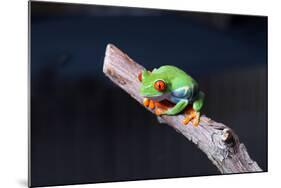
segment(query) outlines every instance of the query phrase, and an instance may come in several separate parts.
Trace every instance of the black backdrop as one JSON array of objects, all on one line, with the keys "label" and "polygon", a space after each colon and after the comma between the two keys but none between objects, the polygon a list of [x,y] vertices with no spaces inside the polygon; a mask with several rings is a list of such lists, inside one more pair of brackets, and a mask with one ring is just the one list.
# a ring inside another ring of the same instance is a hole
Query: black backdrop
[{"label": "black backdrop", "polygon": [[217,121],[222,122],[233,128],[247,147],[252,158],[257,161],[263,170],[267,171],[267,17],[159,10],[117,7],[71,4],[31,2],[31,49],[31,62],[30,66],[31,84],[30,95],[31,111],[30,115],[31,129],[31,185],[35,186],[131,180],[220,174],[217,170],[199,149],[167,125],[160,125],[152,114],[148,112],[101,73],[106,43],[113,43],[130,55],[134,60],[151,69],[167,64],[173,64],[183,69],[197,79],[201,88],[206,94],[206,102],[202,112]]}]

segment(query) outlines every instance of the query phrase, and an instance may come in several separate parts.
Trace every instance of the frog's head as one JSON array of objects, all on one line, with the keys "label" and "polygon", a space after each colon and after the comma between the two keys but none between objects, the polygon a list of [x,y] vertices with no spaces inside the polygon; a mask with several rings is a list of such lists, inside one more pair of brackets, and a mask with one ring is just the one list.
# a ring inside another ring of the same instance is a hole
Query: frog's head
[{"label": "frog's head", "polygon": [[139,75],[139,80],[141,81],[140,94],[144,97],[150,98],[152,99],[159,100],[159,101],[164,99],[166,94],[169,92],[170,92],[168,80],[166,75],[152,72],[145,70],[143,70]]}]

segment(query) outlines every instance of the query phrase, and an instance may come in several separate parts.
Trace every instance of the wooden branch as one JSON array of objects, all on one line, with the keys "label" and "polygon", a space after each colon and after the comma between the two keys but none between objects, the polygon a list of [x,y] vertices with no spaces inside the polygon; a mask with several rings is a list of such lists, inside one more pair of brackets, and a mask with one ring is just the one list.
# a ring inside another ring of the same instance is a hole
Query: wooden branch
[{"label": "wooden branch", "polygon": [[[198,127],[191,126],[191,123],[187,125],[183,125],[181,121],[184,117],[183,115],[171,116],[164,115],[160,117],[164,122],[173,128],[195,144],[203,151],[222,174],[232,173],[253,172],[258,172],[263,171],[256,162],[251,159],[244,144],[240,143],[238,137],[232,129],[221,123],[218,123],[204,116],[200,117],[200,122]],[[113,82],[124,90],[142,105],[143,99],[139,93],[140,83],[137,76],[144,68],[129,57],[113,45],[109,43],[107,46],[104,60],[103,71]]]}]

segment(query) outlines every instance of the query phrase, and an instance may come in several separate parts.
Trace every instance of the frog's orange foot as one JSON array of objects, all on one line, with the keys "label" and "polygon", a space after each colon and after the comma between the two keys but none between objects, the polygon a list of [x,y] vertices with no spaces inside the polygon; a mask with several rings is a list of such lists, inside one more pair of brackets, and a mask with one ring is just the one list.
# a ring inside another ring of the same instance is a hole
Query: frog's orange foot
[{"label": "frog's orange foot", "polygon": [[192,121],[193,126],[197,127],[198,125],[199,127],[200,117],[200,113],[198,112],[196,112],[196,114]]},{"label": "frog's orange foot", "polygon": [[149,107],[152,111],[155,107],[154,101],[151,100],[147,98],[144,98],[143,100],[143,104],[145,107]]},{"label": "frog's orange foot", "polygon": [[167,109],[162,108],[158,107],[156,107],[155,112],[156,115],[159,116],[163,114]]},{"label": "frog's orange foot", "polygon": [[186,116],[182,121],[183,124],[186,125],[190,122],[192,118],[190,116]]},{"label": "frog's orange foot", "polygon": [[187,107],[187,108],[184,113],[185,113],[185,117],[182,121],[183,124],[186,125],[191,121],[192,121],[193,126],[197,127],[199,124],[200,117],[200,113],[196,111],[191,107]]}]

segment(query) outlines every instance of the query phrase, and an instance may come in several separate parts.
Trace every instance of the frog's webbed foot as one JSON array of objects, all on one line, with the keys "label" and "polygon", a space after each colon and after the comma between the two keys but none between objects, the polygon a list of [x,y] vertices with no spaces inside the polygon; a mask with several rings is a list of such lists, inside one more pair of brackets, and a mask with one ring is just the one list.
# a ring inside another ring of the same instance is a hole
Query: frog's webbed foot
[{"label": "frog's webbed foot", "polygon": [[193,126],[197,127],[199,125],[200,117],[200,112],[199,112],[195,110],[190,106],[188,106],[185,111],[184,114],[185,114],[185,118],[182,121],[183,124],[186,125],[191,121],[192,121]]}]

